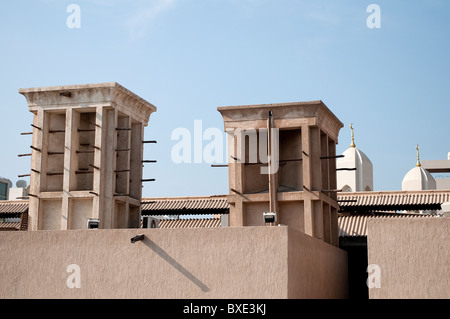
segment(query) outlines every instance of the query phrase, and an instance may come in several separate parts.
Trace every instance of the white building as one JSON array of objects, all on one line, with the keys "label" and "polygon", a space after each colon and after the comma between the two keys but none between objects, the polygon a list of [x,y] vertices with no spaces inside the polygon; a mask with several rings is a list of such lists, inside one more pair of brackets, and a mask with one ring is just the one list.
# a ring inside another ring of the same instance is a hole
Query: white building
[{"label": "white building", "polygon": [[349,149],[343,152],[344,158],[338,158],[336,163],[337,171],[337,188],[345,192],[373,191],[373,167],[372,163],[365,153],[356,147],[354,140],[353,126],[351,124],[350,126],[352,133],[352,141]]},{"label": "white building", "polygon": [[16,187],[12,187],[12,182],[8,179],[0,177],[0,200],[16,200],[25,199],[28,194],[29,188],[29,186],[27,186],[27,182],[23,180],[20,180],[16,182]]},{"label": "white building", "polygon": [[407,191],[425,190],[429,190],[436,189],[436,181],[432,175],[425,169],[422,166],[420,162],[419,151],[418,145],[416,146],[417,152],[417,162],[415,167],[408,171],[403,179],[402,184],[402,190]]}]

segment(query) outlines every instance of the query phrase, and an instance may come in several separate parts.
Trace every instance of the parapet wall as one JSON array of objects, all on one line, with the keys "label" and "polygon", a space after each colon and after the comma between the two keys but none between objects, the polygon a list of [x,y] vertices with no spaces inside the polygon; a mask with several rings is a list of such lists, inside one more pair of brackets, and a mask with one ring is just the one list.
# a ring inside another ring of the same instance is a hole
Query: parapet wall
[{"label": "parapet wall", "polygon": [[[344,251],[302,233],[280,226],[276,227],[240,227],[184,229],[136,229],[5,232],[0,232],[0,298],[184,298],[347,298],[347,256]],[[144,233],[144,240],[131,243],[131,237]]]},{"label": "parapet wall", "polygon": [[368,253],[369,275],[369,298],[374,299],[450,299],[450,279],[449,275],[450,253],[450,218],[413,218],[391,219],[384,218],[380,219],[368,219]]}]

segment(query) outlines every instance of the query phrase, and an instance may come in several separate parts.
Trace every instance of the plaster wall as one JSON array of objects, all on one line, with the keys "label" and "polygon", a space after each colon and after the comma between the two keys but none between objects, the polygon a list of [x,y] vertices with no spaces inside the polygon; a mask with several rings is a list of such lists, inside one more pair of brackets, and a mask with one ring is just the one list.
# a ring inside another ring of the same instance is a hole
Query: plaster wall
[{"label": "plaster wall", "polygon": [[289,264],[288,275],[289,279],[288,286],[288,292],[289,298],[299,298],[304,299],[315,298],[319,299],[324,298],[348,298],[348,265],[346,252],[322,241],[294,230],[290,230],[288,248]]},{"label": "plaster wall", "polygon": [[61,206],[62,200],[44,200],[41,202],[40,213],[39,211],[41,227],[46,229],[53,230],[60,229],[61,225],[60,220],[61,222]]},{"label": "plaster wall", "polygon": [[449,190],[450,188],[450,178],[436,178],[436,189],[442,189]]},{"label": "plaster wall", "polygon": [[367,225],[368,229],[368,265],[379,265],[379,288],[376,288],[375,268],[370,274],[373,287],[369,289],[369,298],[374,299],[427,299],[450,298],[450,275],[450,252],[450,218],[415,218],[383,219],[368,219]]},{"label": "plaster wall", "polygon": [[[0,232],[0,298],[264,298],[343,298],[347,296],[346,278],[347,270],[347,253],[335,247],[287,227],[250,227],[183,229],[132,229],[5,232]],[[67,267],[74,264],[79,266],[80,288],[68,288],[67,281],[72,281],[75,272]],[[140,233],[145,235],[144,240],[131,244],[130,238]]]},{"label": "plaster wall", "polygon": [[87,222],[88,218],[93,218],[92,211],[92,199],[88,198],[85,199],[76,199],[76,205],[73,205],[73,200],[71,201],[69,217],[69,223],[70,229],[87,229]]},{"label": "plaster wall", "polygon": [[27,190],[28,189],[19,187],[17,188],[9,188],[8,200],[17,200],[18,197],[22,197],[26,195],[27,194]]},{"label": "plaster wall", "polygon": [[[304,233],[304,220],[303,201],[283,201],[279,203],[279,211],[277,215],[277,222],[282,225],[287,225],[291,228]],[[248,202],[243,204],[244,208],[246,212],[245,217],[245,226],[264,226],[265,224],[263,216],[261,212],[268,211],[269,206],[267,202]]]}]

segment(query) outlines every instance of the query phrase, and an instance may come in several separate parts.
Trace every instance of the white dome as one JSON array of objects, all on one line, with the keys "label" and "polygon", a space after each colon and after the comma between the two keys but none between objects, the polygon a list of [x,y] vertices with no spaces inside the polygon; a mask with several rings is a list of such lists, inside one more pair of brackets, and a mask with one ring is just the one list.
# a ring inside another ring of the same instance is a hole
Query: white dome
[{"label": "white dome", "polygon": [[371,161],[370,160],[364,152],[359,149],[355,147],[350,147],[350,148],[343,152],[344,158],[339,158],[337,162],[341,161],[350,160],[353,162],[358,163],[358,162],[362,164],[363,165],[365,164],[372,165]]},{"label": "white dome", "polygon": [[420,166],[416,166],[407,173],[403,179],[402,184],[402,190],[407,190],[411,191],[418,190],[425,190],[436,189],[436,182],[432,175],[427,171]]},{"label": "white dome", "polygon": [[350,191],[354,192],[361,191],[373,191],[373,167],[372,163],[365,153],[355,147],[351,147],[343,152],[344,157],[337,160],[336,165],[337,168],[356,168],[356,171],[347,171],[345,170],[337,172],[337,180],[338,188],[343,189],[343,191]]}]

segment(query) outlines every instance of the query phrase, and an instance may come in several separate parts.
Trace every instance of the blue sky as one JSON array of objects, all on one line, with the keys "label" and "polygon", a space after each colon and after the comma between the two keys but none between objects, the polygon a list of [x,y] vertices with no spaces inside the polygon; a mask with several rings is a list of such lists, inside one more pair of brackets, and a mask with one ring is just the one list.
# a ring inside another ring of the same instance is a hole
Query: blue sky
[{"label": "blue sky", "polygon": [[[193,131],[194,120],[202,120],[203,130],[211,127],[224,128],[217,106],[322,100],[345,125],[340,134],[337,152],[341,153],[350,146],[350,123],[354,124],[356,145],[369,156],[374,166],[374,190],[396,190],[401,188],[402,177],[416,164],[416,144],[420,145],[421,159],[445,159],[450,149],[450,53],[450,2],[445,0],[390,1],[330,0],[315,1],[285,0],[173,0],[136,1],[117,0],[43,0],[39,1],[11,1],[3,3],[0,13],[0,34],[2,42],[0,53],[0,106],[1,110],[0,175],[16,182],[19,175],[30,171],[30,158],[18,158],[17,154],[28,152],[31,138],[19,134],[30,130],[31,117],[24,97],[17,93],[19,88],[116,81],[156,106],[159,110],[152,115],[145,133],[145,139],[156,139],[158,144],[145,145],[145,159],[158,159],[158,164],[146,164],[143,178],[156,178],[156,183],[144,183],[143,196],[178,196],[224,194],[228,192],[227,168],[211,168],[209,164],[174,164],[171,158],[171,149],[177,142],[170,139],[173,129],[184,127]],[[367,28],[367,6],[373,2],[381,8],[381,29]],[[68,28],[66,7],[73,2],[81,8],[81,28]]]}]

